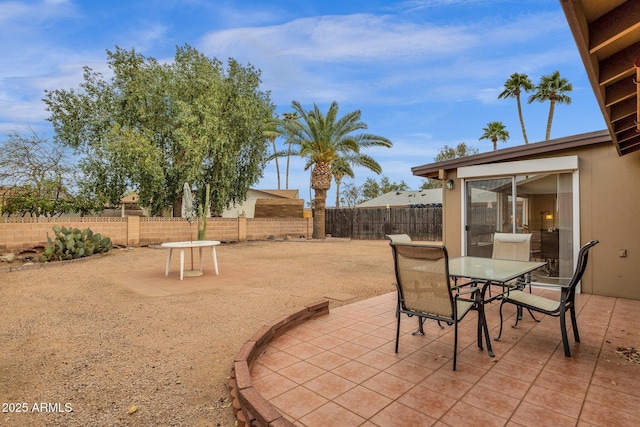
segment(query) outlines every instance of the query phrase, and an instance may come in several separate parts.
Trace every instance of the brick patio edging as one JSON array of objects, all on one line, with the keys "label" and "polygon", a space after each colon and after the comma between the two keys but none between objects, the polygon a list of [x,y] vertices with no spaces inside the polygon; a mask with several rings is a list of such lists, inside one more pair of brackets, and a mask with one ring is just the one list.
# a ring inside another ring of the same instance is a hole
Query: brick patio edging
[{"label": "brick patio edging", "polygon": [[236,418],[238,427],[294,427],[293,423],[288,420],[253,387],[251,379],[251,369],[254,362],[272,340],[282,335],[291,329],[307,321],[329,313],[329,300],[323,300],[298,309],[287,315],[282,316],[269,324],[265,325],[252,336],[243,346],[235,358],[229,383],[229,388],[234,414]]}]

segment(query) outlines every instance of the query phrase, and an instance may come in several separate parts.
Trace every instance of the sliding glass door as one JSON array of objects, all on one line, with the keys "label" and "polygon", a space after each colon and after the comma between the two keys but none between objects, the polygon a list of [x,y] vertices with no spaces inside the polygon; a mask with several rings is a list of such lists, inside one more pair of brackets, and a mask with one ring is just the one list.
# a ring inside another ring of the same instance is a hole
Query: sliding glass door
[{"label": "sliding glass door", "polygon": [[498,232],[532,234],[532,244],[531,259],[547,261],[546,274],[551,276],[568,277],[573,273],[573,182],[571,173],[541,173],[492,178],[470,179],[465,180],[465,224],[466,254],[472,256],[491,257],[493,248],[493,233]]}]

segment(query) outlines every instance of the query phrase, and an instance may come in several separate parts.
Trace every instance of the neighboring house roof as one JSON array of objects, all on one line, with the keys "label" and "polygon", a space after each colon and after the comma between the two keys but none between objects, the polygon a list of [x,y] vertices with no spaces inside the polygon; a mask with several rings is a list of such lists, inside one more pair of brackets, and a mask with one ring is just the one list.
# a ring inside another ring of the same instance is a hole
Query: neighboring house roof
[{"label": "neighboring house roof", "polygon": [[250,189],[250,191],[255,192],[263,193],[267,196],[278,198],[297,199],[299,198],[299,190],[295,189],[296,190],[281,190],[259,189]]},{"label": "neighboring house roof", "polygon": [[462,167],[501,162],[511,161],[525,157],[552,154],[561,150],[578,148],[596,144],[607,143],[611,144],[611,136],[607,131],[603,130],[567,137],[540,142],[527,144],[454,159],[412,167],[412,175],[435,179],[445,179],[440,174],[441,170],[450,170]]},{"label": "neighboring house roof", "polygon": [[565,0],[560,2],[583,62],[593,90],[608,127],[610,135],[617,149],[619,155],[624,155],[640,149],[640,118],[638,108],[638,92],[640,88],[636,82],[640,81],[640,4],[637,0]]},{"label": "neighboring house roof", "polygon": [[407,206],[417,205],[440,204],[442,203],[442,191],[441,187],[436,189],[429,189],[413,191],[394,191],[388,192],[380,196],[357,205],[356,208],[369,208]]}]

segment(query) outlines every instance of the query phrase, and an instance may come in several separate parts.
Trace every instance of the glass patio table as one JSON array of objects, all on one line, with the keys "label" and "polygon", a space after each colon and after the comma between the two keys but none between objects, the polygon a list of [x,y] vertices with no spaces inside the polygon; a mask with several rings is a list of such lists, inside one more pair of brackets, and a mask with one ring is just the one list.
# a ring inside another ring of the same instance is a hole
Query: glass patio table
[{"label": "glass patio table", "polygon": [[517,261],[478,257],[464,256],[449,259],[449,275],[455,278],[463,278],[483,283],[477,302],[479,313],[478,338],[478,343],[482,342],[482,334],[484,333],[489,356],[494,357],[484,311],[484,304],[495,299],[499,299],[501,295],[497,295],[488,299],[485,297],[487,288],[492,285],[503,285],[512,280],[525,275],[533,271],[546,265],[546,262],[530,261]]}]

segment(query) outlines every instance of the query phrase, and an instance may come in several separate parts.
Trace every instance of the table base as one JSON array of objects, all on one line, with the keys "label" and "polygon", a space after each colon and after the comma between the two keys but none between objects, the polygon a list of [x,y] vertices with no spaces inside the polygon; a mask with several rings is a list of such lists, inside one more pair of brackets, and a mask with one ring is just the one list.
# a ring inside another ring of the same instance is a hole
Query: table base
[{"label": "table base", "polygon": [[199,270],[187,270],[183,272],[183,275],[186,277],[193,277],[202,276],[203,274],[203,272]]}]

